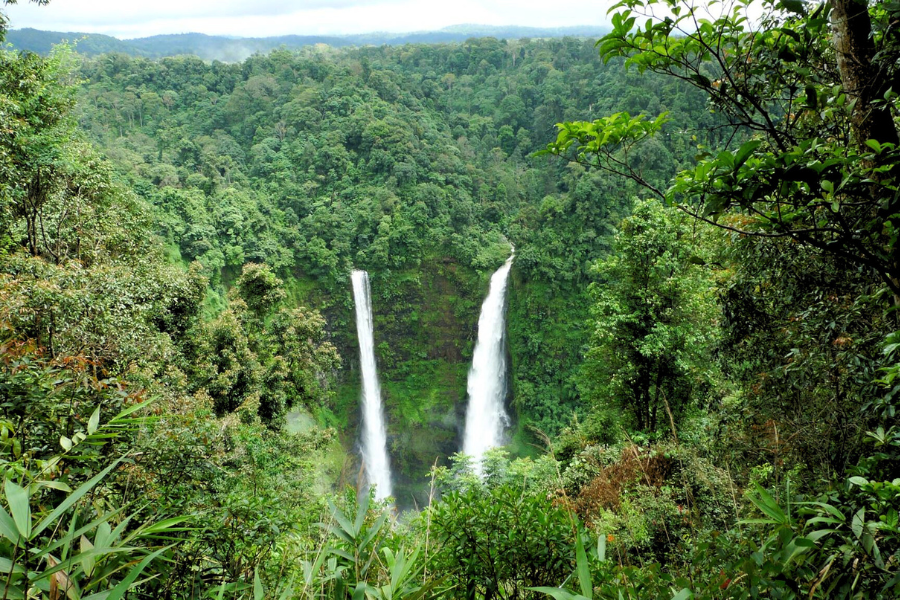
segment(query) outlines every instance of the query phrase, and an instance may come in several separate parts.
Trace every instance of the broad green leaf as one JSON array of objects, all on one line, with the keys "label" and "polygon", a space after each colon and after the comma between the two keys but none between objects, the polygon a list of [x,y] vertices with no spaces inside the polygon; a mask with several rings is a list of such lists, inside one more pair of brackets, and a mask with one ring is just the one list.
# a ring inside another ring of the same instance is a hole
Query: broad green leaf
[{"label": "broad green leaf", "polygon": [[750,500],[763,512],[772,518],[777,524],[787,524],[789,521],[785,513],[770,494],[760,484],[755,484],[758,497],[750,496]]},{"label": "broad green leaf", "polygon": [[367,547],[372,540],[379,534],[385,522],[389,515],[385,512],[375,521],[363,539],[360,545],[361,548]]},{"label": "broad green leaf", "polygon": [[831,525],[839,524],[843,523],[843,519],[836,519],[829,517],[816,517],[809,519],[806,523],[807,525],[811,525],[819,523],[823,523]]},{"label": "broad green leaf", "polygon": [[845,516],[838,509],[833,506],[826,503],[818,502],[803,502],[797,504],[816,506],[820,507],[827,511],[830,514],[839,519],[843,522],[845,520]]},{"label": "broad green leaf", "polygon": [[556,600],[576,600],[579,596],[567,590],[561,588],[547,587],[533,587],[528,589],[532,591],[536,591],[551,596]]},{"label": "broad green leaf", "polygon": [[254,571],[254,600],[264,600],[264,592],[262,584],[257,571]]},{"label": "broad green leaf", "polygon": [[79,546],[82,558],[81,563],[83,571],[87,577],[91,577],[96,563],[95,558],[87,552],[95,547],[83,534],[80,539],[80,546]]},{"label": "broad green leaf", "polygon": [[368,585],[364,582],[358,582],[352,596],[352,600],[363,600],[366,596]]},{"label": "broad green leaf", "polygon": [[853,517],[851,523],[851,528],[854,534],[858,538],[860,538],[863,532],[863,528],[865,521],[865,508],[861,508]]},{"label": "broad green leaf", "polygon": [[[31,485],[33,485],[35,489],[40,488],[47,488],[54,489],[68,493],[73,490],[66,484],[62,482],[58,481],[39,481]],[[30,490],[32,493],[36,490]]]},{"label": "broad green leaf", "polygon": [[53,557],[48,555],[53,566],[46,569],[36,574],[32,573],[31,577],[34,582],[43,579],[47,579],[55,573],[61,571],[68,571],[72,565],[81,563],[87,558],[102,558],[110,555],[128,553],[138,550],[137,548],[133,547],[101,548],[95,547],[71,556],[63,561],[56,561]]},{"label": "broad green leaf", "polygon": [[806,536],[811,540],[816,541],[830,534],[835,532],[835,530],[829,530],[825,529],[823,530],[817,530],[810,533]]},{"label": "broad green leaf", "polygon": [[362,526],[367,515],[370,501],[370,497],[368,493],[365,493],[359,503],[356,518],[354,524],[354,532],[353,536],[356,537],[361,530]]},{"label": "broad green leaf", "polygon": [[4,577],[0,582],[0,597],[6,598],[8,600],[23,600],[25,596],[22,588],[15,584],[8,583]]},{"label": "broad green leaf", "polygon": [[673,596],[672,600],[689,600],[695,597],[693,593],[689,588],[684,588],[678,592],[675,596]]},{"label": "broad green leaf", "polygon": [[751,140],[742,145],[735,154],[734,159],[734,164],[733,168],[737,168],[744,164],[752,154],[762,143],[760,140]]},{"label": "broad green leaf", "polygon": [[42,556],[52,552],[59,548],[68,544],[85,533],[94,529],[101,524],[110,520],[124,510],[124,506],[110,513],[105,514],[73,531],[49,546],[40,550],[37,555]]},{"label": "broad green leaf", "polygon": [[351,542],[355,539],[356,534],[353,526],[341,510],[330,500],[328,500],[328,504],[331,509],[333,518],[335,519],[340,527],[331,526],[331,530],[335,533],[340,532],[344,534],[346,540]]},{"label": "broad green leaf", "polygon": [[30,499],[27,490],[21,487],[10,480],[5,480],[5,493],[7,502],[18,532],[27,539],[31,538],[32,526],[30,506]]},{"label": "broad green leaf", "polygon": [[6,538],[15,545],[19,544],[20,535],[17,529],[15,522],[2,506],[0,506],[0,535]]},{"label": "broad green leaf", "polygon": [[593,587],[587,558],[582,539],[580,535],[576,535],[576,567],[578,575],[579,584],[583,595],[590,600],[592,599],[593,591]]},{"label": "broad green leaf", "polygon": [[[125,417],[147,407],[155,402],[155,400],[150,400],[139,404],[131,406],[118,414],[109,421],[110,424],[124,423],[131,422],[131,420],[126,420]],[[142,417],[133,421],[138,422],[145,420]]]},{"label": "broad green leaf", "polygon": [[18,573],[24,573],[25,571],[24,567],[18,564],[14,564],[9,558],[4,557],[0,557],[0,573],[7,574],[11,572]]},{"label": "broad green leaf", "polygon": [[98,406],[94,411],[88,422],[87,429],[88,434],[91,435],[96,432],[99,426],[100,412],[100,407]]}]

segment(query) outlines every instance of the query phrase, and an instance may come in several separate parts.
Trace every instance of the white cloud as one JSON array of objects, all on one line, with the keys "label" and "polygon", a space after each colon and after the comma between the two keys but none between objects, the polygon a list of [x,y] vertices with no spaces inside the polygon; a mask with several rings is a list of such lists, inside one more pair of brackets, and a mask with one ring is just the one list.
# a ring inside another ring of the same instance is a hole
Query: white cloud
[{"label": "white cloud", "polygon": [[138,37],[168,33],[200,32],[215,35],[258,37],[292,34],[326,34],[382,31],[403,32],[437,29],[451,25],[466,23],[551,27],[605,23],[608,2],[585,0],[467,0],[434,1],[408,0],[217,0],[53,0],[43,8],[20,0],[20,4],[5,8],[14,28],[31,27],[47,30],[103,33],[120,37]]}]

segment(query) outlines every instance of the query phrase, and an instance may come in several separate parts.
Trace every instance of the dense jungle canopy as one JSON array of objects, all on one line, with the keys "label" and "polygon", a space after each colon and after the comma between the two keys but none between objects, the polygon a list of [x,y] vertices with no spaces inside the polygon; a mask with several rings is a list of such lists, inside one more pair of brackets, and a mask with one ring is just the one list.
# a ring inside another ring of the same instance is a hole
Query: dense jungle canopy
[{"label": "dense jungle canopy", "polygon": [[[611,9],[612,30],[602,38],[470,39],[459,43],[277,49],[232,64],[185,55],[158,58],[79,52],[79,44],[55,46],[47,55],[0,48],[0,589],[4,599],[234,598],[481,599],[897,598],[900,594],[900,430],[897,413],[900,366],[900,153],[897,123],[900,6],[889,2],[736,0],[708,6],[675,0],[625,0]],[[491,275],[508,257],[515,247],[506,308],[508,443],[477,465],[459,451],[480,309]],[[361,362],[349,273],[365,268],[371,280],[374,338],[394,486],[392,498],[377,502],[359,457]],[[0,10],[0,41],[9,26]]]}]

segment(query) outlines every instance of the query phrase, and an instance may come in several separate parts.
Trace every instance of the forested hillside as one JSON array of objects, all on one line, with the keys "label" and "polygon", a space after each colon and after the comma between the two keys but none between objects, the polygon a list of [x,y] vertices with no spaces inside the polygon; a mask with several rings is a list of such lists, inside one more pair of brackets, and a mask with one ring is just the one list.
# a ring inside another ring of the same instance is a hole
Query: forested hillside
[{"label": "forested hillside", "polygon": [[[514,366],[512,394],[526,443],[530,424],[553,435],[584,407],[573,379],[590,332],[585,323],[590,263],[606,251],[608,238],[635,188],[625,182],[530,156],[554,135],[556,123],[592,110],[673,111],[672,132],[694,130],[711,119],[699,96],[675,82],[623,76],[621,62],[603,66],[589,41],[502,42],[488,37],[458,46],[414,46],[270,53],[233,66],[178,57],[157,62],[114,55],[84,62],[79,122],[119,168],[129,185],[158,210],[158,228],[172,254],[185,263],[198,260],[213,288],[206,302],[209,313],[221,310],[221,298],[246,262],[265,262],[285,280],[293,301],[323,310],[333,339],[345,361],[334,404],[307,407],[348,434],[347,447],[352,446],[358,391],[355,330],[352,324],[349,276],[351,266],[372,272],[378,350],[391,432],[391,453],[404,475],[420,481],[437,456],[447,457],[456,449],[479,306],[489,273],[509,255],[508,239],[518,248],[510,313],[510,340]],[[689,162],[693,148],[678,134],[679,144],[646,143],[636,158],[653,181],[663,181]]]},{"label": "forested hillside", "polygon": [[[691,5],[632,1],[614,8],[612,31],[600,40],[476,38],[461,43],[277,50],[229,64],[192,57],[85,56],[61,45],[45,56],[0,49],[0,565],[3,598],[354,598],[579,599],[609,598],[894,598],[900,595],[900,429],[897,424],[898,138],[892,84],[897,52],[892,7],[845,2],[761,7],[738,3],[733,13],[710,15]],[[459,453],[466,412],[466,387],[489,278],[514,250],[506,307],[508,446],[491,450],[480,464]],[[377,501],[360,456],[360,356],[350,272],[364,268],[371,282],[374,339],[394,497]],[[646,27],[635,27],[638,14],[666,9]]]},{"label": "forested hillside", "polygon": [[196,33],[170,34],[131,39],[119,39],[108,35],[71,32],[44,31],[31,28],[13,29],[7,34],[7,40],[16,49],[48,55],[53,45],[65,42],[77,44],[79,53],[92,56],[116,52],[150,58],[184,55],[193,55],[205,60],[215,60],[238,63],[256,53],[266,53],[276,49],[295,50],[302,47],[323,44],[333,47],[380,45],[426,44],[463,42],[471,38],[494,37],[501,39],[581,37],[597,37],[608,31],[606,27],[584,26],[553,28],[458,25],[439,30],[408,33],[378,33],[347,35],[288,35],[258,38],[207,35]]}]

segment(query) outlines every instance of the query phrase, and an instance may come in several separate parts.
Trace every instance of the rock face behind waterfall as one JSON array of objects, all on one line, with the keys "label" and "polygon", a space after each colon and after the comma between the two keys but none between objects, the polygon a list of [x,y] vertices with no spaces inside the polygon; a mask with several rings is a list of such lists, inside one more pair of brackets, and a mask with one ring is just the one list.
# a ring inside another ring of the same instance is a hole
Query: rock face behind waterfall
[{"label": "rock face behind waterfall", "polygon": [[[376,360],[386,427],[393,495],[399,510],[424,506],[428,503],[430,480],[427,474],[434,464],[449,466],[449,457],[461,449],[465,423],[467,378],[477,337],[478,321],[491,273],[480,272],[448,257],[440,250],[419,265],[392,271],[384,276],[370,272]],[[333,304],[330,311],[324,311],[332,324],[346,323],[331,332],[347,367],[341,373],[331,408],[335,417],[328,422],[342,431],[360,432],[343,440],[347,449],[355,444],[360,461],[363,429],[360,395],[362,379],[359,342],[356,329],[352,285],[345,286],[346,304]],[[355,483],[360,464],[343,468],[350,483]],[[305,301],[316,305],[317,298]]]},{"label": "rock face behind waterfall", "polygon": [[375,359],[371,292],[367,272],[356,270],[351,275],[355,307],[357,331],[359,343],[362,384],[362,431],[361,440],[363,462],[368,483],[376,487],[375,497],[380,500],[392,495],[390,467],[387,451],[387,441],[379,382]]},{"label": "rock face behind waterfall", "polygon": [[509,419],[504,406],[507,390],[507,373],[505,339],[505,320],[506,294],[513,255],[492,275],[488,294],[483,304],[478,325],[478,335],[467,385],[468,404],[462,452],[474,458],[476,471],[481,473],[481,462],[487,450],[504,444],[504,432],[509,425]]}]

